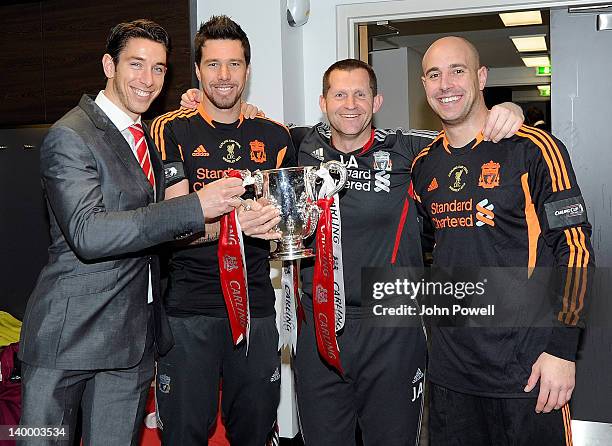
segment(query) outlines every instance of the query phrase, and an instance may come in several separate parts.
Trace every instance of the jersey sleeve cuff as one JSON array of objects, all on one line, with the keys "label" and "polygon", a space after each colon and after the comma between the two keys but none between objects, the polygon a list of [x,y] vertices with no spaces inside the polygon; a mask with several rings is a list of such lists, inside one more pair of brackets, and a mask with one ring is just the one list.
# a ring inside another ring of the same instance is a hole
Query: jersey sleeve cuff
[{"label": "jersey sleeve cuff", "polygon": [[545,352],[560,358],[571,361],[575,361],[577,352],[578,343],[580,335],[580,329],[576,327],[554,327],[552,331],[551,337],[547,346]]}]

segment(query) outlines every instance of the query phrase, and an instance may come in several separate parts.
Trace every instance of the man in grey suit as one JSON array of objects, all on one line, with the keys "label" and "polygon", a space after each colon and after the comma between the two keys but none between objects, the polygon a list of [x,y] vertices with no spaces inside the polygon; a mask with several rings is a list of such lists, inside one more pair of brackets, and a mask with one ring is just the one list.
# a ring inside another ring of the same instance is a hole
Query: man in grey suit
[{"label": "man in grey suit", "polygon": [[226,178],[208,185],[196,193],[164,201],[164,173],[162,163],[152,142],[142,127],[140,116],[157,96],[163,85],[169,41],[165,29],[147,19],[117,25],[111,30],[102,64],[107,79],[106,88],[94,99],[84,95],[79,104],[52,126],[41,148],[41,174],[51,222],[51,243],[48,263],[43,269],[28,304],[23,324],[20,356],[23,362],[23,407],[21,424],[34,427],[67,425],[70,435],[74,435],[79,405],[83,412],[83,440],[86,445],[133,445],[137,443],[149,387],[154,373],[154,350],[164,354],[172,344],[159,294],[159,260],[150,247],[204,231],[205,220],[215,218],[240,204],[238,197],[244,192],[240,179]]}]

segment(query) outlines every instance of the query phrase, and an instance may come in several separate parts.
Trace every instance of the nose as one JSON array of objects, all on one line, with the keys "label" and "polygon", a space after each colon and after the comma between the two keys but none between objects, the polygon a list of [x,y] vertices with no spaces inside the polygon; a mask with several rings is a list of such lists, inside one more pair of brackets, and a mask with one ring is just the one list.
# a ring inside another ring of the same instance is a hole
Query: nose
[{"label": "nose", "polygon": [[445,73],[441,73],[440,76],[440,88],[445,91],[451,88],[451,80],[449,76]]},{"label": "nose", "polygon": [[153,85],[153,76],[152,69],[145,69],[141,71],[140,81],[145,85],[149,87]]},{"label": "nose", "polygon": [[355,100],[353,96],[354,95],[349,94],[348,96],[347,94],[347,98],[345,102],[345,107],[350,109],[355,108]]},{"label": "nose", "polygon": [[220,67],[218,76],[220,80],[227,80],[231,78],[229,67],[225,64],[221,64],[221,67]]}]

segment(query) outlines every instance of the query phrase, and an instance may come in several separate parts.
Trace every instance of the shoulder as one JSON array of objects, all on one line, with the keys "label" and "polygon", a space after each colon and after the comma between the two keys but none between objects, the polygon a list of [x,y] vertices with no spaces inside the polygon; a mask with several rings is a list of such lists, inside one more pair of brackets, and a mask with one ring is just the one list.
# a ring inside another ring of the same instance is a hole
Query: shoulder
[{"label": "shoulder", "polygon": [[384,129],[377,128],[375,131],[375,139],[379,140],[383,140],[387,138],[416,137],[423,138],[430,141],[435,139],[440,132],[436,131],[425,130],[411,129],[403,129],[401,126],[396,128],[382,128]]},{"label": "shoulder", "polygon": [[163,129],[167,126],[171,126],[175,125],[180,122],[188,123],[192,121],[191,117],[192,118],[198,115],[198,109],[191,109],[179,108],[181,109],[174,110],[161,115],[154,119],[150,125],[150,129],[152,134],[163,132]]},{"label": "shoulder", "polygon": [[[257,116],[251,120],[253,125],[257,126],[262,129],[269,132],[277,132],[282,134],[286,136],[290,136],[290,132],[287,126],[284,125],[284,124],[266,117]],[[247,122],[250,120],[244,120]]]}]

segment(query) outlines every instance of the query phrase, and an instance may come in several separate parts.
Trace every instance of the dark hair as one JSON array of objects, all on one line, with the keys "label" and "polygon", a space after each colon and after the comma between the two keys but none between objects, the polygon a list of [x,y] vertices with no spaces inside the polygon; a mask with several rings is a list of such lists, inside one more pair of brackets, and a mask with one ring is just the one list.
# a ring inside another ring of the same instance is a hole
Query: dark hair
[{"label": "dark hair", "polygon": [[199,29],[194,38],[195,62],[199,67],[202,55],[202,48],[207,40],[239,40],[242,46],[247,67],[250,63],[251,55],[251,50],[249,41],[247,35],[239,25],[227,16],[221,15],[219,16],[212,16],[208,21],[201,24]]},{"label": "dark hair", "polygon": [[106,51],[112,58],[115,64],[118,64],[120,54],[131,38],[142,38],[163,44],[168,54],[170,51],[170,39],[165,29],[158,24],[148,19],[138,19],[128,22],[120,23],[112,28],[106,44]]},{"label": "dark hair", "polygon": [[367,71],[369,78],[370,87],[374,96],[377,96],[377,80],[376,75],[373,69],[369,64],[357,59],[346,59],[335,62],[324,73],[322,85],[322,93],[325,97],[330,87],[329,79],[332,72],[336,70],[345,71],[352,71],[358,69],[363,69]]}]

